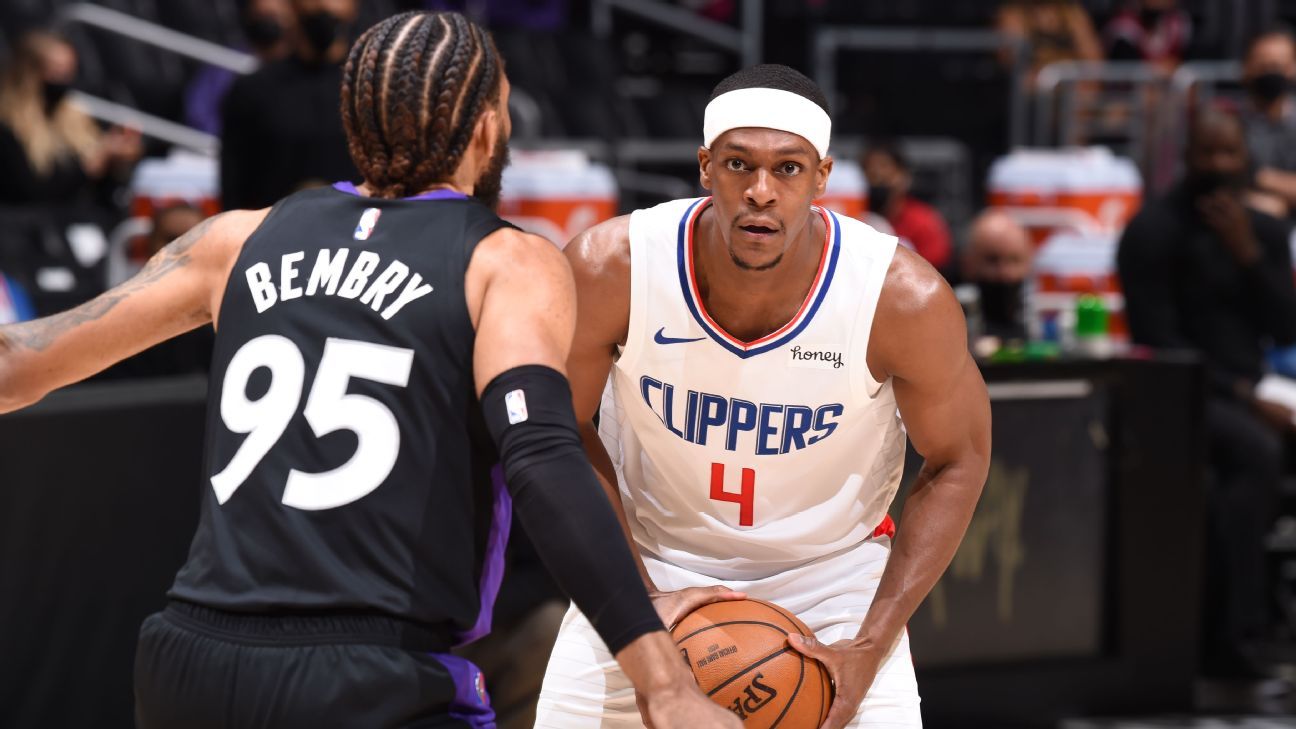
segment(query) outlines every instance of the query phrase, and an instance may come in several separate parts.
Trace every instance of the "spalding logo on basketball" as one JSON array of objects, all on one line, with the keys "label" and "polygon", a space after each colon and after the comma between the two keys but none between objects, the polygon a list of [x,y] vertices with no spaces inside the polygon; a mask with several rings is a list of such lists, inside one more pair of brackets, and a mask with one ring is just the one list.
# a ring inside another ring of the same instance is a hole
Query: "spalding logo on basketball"
[{"label": "spalding logo on basketball", "polygon": [[817,729],[825,719],[832,700],[832,687],[827,671],[818,661],[804,656],[789,645],[786,638],[788,632],[812,636],[809,628],[791,613],[773,604],[757,600],[721,602],[704,606],[684,618],[672,631],[672,636],[702,689],[712,700],[739,716],[747,728]]}]

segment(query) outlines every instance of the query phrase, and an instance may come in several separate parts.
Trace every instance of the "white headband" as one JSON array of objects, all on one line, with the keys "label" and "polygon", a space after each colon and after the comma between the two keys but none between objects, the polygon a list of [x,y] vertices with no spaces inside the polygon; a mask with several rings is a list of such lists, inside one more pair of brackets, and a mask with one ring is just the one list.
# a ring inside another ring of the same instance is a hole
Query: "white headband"
[{"label": "white headband", "polygon": [[814,146],[821,158],[827,156],[831,132],[831,120],[827,112],[816,103],[796,93],[774,88],[745,88],[724,93],[711,101],[706,108],[704,118],[704,146],[709,148],[722,133],[736,128],[753,127],[774,129],[798,135],[804,138]]}]

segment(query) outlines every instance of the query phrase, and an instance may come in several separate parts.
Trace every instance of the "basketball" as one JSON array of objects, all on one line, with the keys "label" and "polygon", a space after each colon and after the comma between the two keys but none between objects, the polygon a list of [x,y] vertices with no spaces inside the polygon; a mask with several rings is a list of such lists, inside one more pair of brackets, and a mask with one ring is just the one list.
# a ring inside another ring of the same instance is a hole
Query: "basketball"
[{"label": "basketball", "polygon": [[705,605],[687,616],[673,629],[672,636],[702,689],[713,701],[738,715],[749,728],[816,729],[827,716],[833,695],[829,675],[821,663],[796,651],[787,641],[789,631],[812,637],[810,629],[790,612],[771,603],[750,599]]}]

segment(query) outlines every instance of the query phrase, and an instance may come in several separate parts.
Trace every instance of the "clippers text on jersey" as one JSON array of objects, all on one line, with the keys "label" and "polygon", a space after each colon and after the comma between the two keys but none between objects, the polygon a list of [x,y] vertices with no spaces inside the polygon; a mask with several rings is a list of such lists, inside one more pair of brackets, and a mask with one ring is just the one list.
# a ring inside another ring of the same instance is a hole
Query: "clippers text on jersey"
[{"label": "clippers text on jersey", "polygon": [[737,452],[740,444],[745,452],[750,448],[755,455],[779,455],[804,448],[828,437],[834,432],[845,409],[841,403],[826,404],[815,407],[790,404],[757,403],[746,400],[692,390],[678,392],[674,385],[644,375],[640,380],[640,393],[645,403],[671,432],[688,442],[704,446],[718,438],[723,438],[724,449]]}]

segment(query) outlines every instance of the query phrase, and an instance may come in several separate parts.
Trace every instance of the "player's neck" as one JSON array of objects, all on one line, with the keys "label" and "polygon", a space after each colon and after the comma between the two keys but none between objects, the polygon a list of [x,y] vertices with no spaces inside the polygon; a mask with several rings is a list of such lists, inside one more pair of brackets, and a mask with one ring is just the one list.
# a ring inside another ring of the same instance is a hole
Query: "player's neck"
[{"label": "player's neck", "polygon": [[[409,193],[406,197],[417,197],[429,193],[442,190],[446,190],[456,192],[470,198],[474,191],[474,185],[463,186],[453,181],[448,182],[435,184],[420,190]],[[365,183],[362,183],[355,188],[360,195],[368,197],[372,195],[372,188]]]},{"label": "player's neck", "polygon": [[815,281],[825,244],[825,230],[820,216],[812,215],[777,265],[761,271],[741,266],[734,261],[711,211],[704,211],[695,225],[694,268],[700,295],[710,317],[727,332],[746,341],[752,341],[779,329],[795,315]]}]

